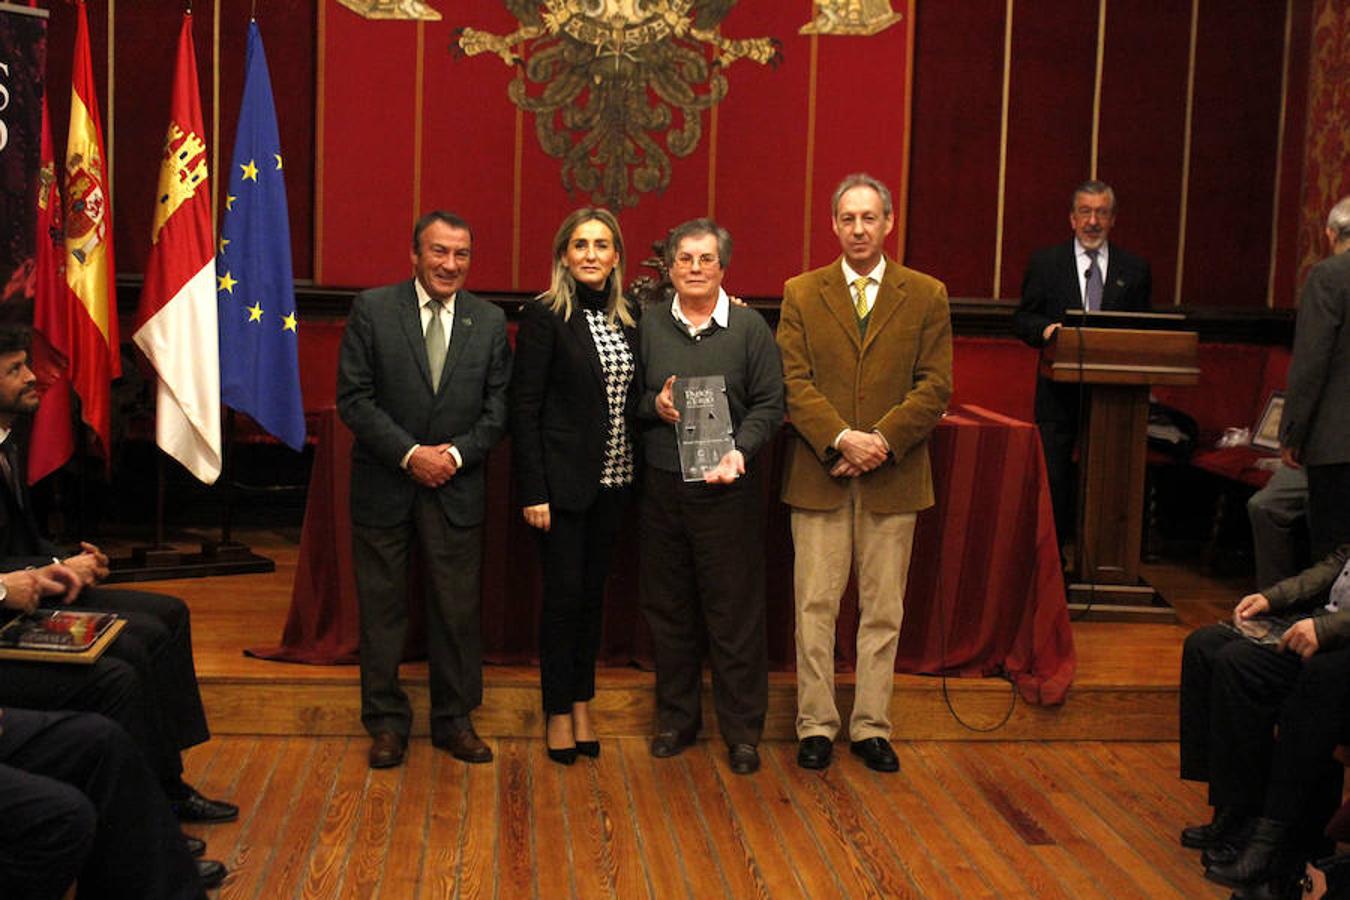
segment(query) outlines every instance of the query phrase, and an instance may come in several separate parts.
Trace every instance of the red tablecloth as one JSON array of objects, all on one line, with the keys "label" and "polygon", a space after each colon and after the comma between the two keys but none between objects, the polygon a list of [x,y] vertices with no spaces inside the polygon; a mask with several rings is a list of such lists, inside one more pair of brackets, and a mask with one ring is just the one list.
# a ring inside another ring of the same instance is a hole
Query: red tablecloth
[{"label": "red tablecloth", "polygon": [[[1008,674],[1029,703],[1062,703],[1074,673],[1076,661],[1043,462],[1035,427],[975,406],[959,406],[944,418],[931,442],[938,503],[919,517],[896,668],[898,672],[974,676]],[[320,664],[355,663],[358,635],[348,509],[351,435],[331,410],[322,413],[292,602],[280,646],[249,649],[249,654],[271,659]],[[489,458],[482,615],[485,656],[492,663],[525,664],[535,662],[540,580],[534,538],[517,511],[509,477],[509,446],[504,441]],[[792,551],[787,508],[778,501],[784,438],[780,437],[769,451],[765,496],[769,654],[774,669],[793,669]],[[649,638],[637,607],[636,513],[630,510],[635,527],[625,529],[608,589],[601,659],[609,665],[650,661]],[[840,670],[851,669],[857,624],[856,595],[851,585],[841,610],[837,656]],[[411,603],[410,658],[421,651],[421,603]]]}]

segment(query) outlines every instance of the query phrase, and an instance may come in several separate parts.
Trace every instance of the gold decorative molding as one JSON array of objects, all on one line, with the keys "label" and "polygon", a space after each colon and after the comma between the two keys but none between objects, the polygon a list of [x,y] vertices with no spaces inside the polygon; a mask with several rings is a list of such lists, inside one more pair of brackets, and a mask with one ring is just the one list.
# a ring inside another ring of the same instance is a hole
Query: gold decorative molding
[{"label": "gold decorative molding", "polygon": [[776,65],[781,55],[778,42],[770,38],[731,40],[720,35],[720,23],[735,5],[732,0],[502,0],[521,25],[516,31],[502,36],[467,27],[459,29],[457,47],[466,57],[491,52],[518,70],[507,94],[520,110],[534,114],[537,138],[543,151],[562,161],[563,188],[590,194],[595,202],[615,208],[637,205],[639,194],[666,189],[672,176],[670,156],[687,157],[697,148],[702,137],[702,113],[718,104],[729,91],[724,69],[738,59]]},{"label": "gold decorative molding", "polygon": [[440,21],[443,16],[428,4],[419,0],[337,0],[342,6],[367,19],[384,20]]},{"label": "gold decorative molding", "polygon": [[870,36],[889,28],[903,19],[903,15],[892,8],[890,0],[817,0],[814,19],[800,28],[799,33],[805,35],[839,35]]}]

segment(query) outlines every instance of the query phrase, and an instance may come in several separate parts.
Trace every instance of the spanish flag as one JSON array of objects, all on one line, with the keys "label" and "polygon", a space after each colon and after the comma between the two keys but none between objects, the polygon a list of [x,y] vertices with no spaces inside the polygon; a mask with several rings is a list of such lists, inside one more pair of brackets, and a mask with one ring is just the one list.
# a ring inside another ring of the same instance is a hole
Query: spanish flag
[{"label": "spanish flag", "polygon": [[180,32],[169,124],[166,133],[152,228],[152,244],[133,339],[157,373],[156,443],[201,481],[213,484],[221,472],[220,389],[215,263],[207,157],[189,12],[185,14]]},{"label": "spanish flag", "polygon": [[64,247],[60,193],[56,170],[47,101],[45,94],[42,101],[42,126],[36,224],[34,326],[30,366],[37,379],[41,402],[34,418],[29,444],[27,480],[34,484],[63,465],[72,455],[75,441],[72,424],[71,383],[71,351],[77,333],[72,328],[72,301],[64,275]]},{"label": "spanish flag", "polygon": [[58,348],[68,359],[70,379],[82,402],[82,418],[94,432],[100,454],[109,459],[110,426],[110,381],[121,375],[108,176],[101,125],[93,80],[86,9],[83,1],[77,5],[77,30],[74,51],[71,103],[66,156],[65,279],[70,295],[65,338],[48,335],[53,341],[64,340],[68,346]]}]

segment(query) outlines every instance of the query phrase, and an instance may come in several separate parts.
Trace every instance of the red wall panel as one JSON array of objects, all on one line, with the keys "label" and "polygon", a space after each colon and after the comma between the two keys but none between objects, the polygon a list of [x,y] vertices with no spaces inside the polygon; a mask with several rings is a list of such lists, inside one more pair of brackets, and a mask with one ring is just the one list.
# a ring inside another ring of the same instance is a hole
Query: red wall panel
[{"label": "red wall panel", "polygon": [[1067,219],[1071,188],[1089,175],[1091,122],[1097,37],[1097,5],[1085,3],[1016,5],[1012,38],[1012,60],[1002,272],[999,297],[1017,297],[1026,261],[1036,248],[1067,239],[1071,235]]},{"label": "red wall panel", "polygon": [[[702,114],[702,140],[686,158],[670,154],[671,182],[665,192],[641,194],[637,205],[619,212],[630,250],[630,278],[650,245],[681,220],[714,212],[732,232],[738,246],[727,279],[728,290],[748,296],[776,296],[784,280],[801,270],[808,226],[813,265],[834,258],[838,246],[829,229],[828,195],[842,174],[868,168],[898,191],[905,155],[906,30],[910,19],[872,38],[818,37],[814,88],[810,66],[814,39],[797,34],[814,10],[809,0],[743,0],[721,24],[726,39],[772,36],[781,39],[783,59],[776,69],[740,59],[724,68],[730,90],[716,114],[716,144],[711,113]],[[425,28],[421,155],[411,164],[420,174],[423,203],[455,206],[476,226],[476,254],[471,284],[481,289],[537,291],[547,285],[551,241],[558,222],[574,207],[592,202],[590,197],[566,192],[561,182],[561,162],[546,155],[537,140],[534,114],[523,115],[520,128],[506,89],[515,72],[491,54],[452,60],[449,48],[464,25],[501,35],[514,29],[515,21],[497,0],[466,0]],[[346,207],[353,213],[364,204],[398,205],[388,196],[413,177],[403,159],[415,123],[387,112],[374,126],[386,151],[382,158],[372,157],[370,145],[338,139],[356,126],[361,106],[334,107],[332,83],[326,87],[325,197],[356,174],[349,159],[361,154],[368,184],[351,191]],[[369,217],[324,215],[325,280],[330,283],[367,284],[403,276],[407,266],[368,247]],[[328,31],[324,51],[330,59],[371,53],[377,25],[330,6]],[[378,85],[387,106],[413,89],[401,83]],[[813,141],[805,125],[813,102],[818,122]],[[375,42],[377,57],[407,49]],[[812,207],[810,223],[804,218],[809,184]],[[516,156],[522,193],[516,200]],[[529,94],[537,95],[542,87],[528,83]],[[683,114],[672,109],[675,126]]]},{"label": "red wall panel", "polygon": [[960,3],[922,3],[917,19],[916,56],[907,263],[944,280],[952,297],[988,297],[993,290],[994,246],[996,231],[1003,50],[1006,0],[970,0]]},{"label": "red wall panel", "polygon": [[1201,3],[1198,30],[1190,175],[1181,304],[1196,306],[1264,306],[1267,286],[1279,100],[1284,4],[1272,3],[1227,3],[1211,0]]},{"label": "red wall panel", "polygon": [[1287,76],[1288,80],[1284,118],[1282,157],[1280,161],[1280,192],[1277,198],[1276,265],[1272,306],[1278,308],[1294,307],[1298,269],[1298,234],[1301,223],[1300,202],[1303,179],[1308,96],[1312,8],[1307,2],[1292,3],[1291,35]]},{"label": "red wall panel", "polygon": [[1097,176],[1115,187],[1120,215],[1111,239],[1149,261],[1152,271],[1154,306],[1173,305],[1185,124],[1186,96],[1175,87],[1186,84],[1189,46],[1190,6],[1173,0],[1135,0],[1127,10],[1108,5],[1101,91]]}]

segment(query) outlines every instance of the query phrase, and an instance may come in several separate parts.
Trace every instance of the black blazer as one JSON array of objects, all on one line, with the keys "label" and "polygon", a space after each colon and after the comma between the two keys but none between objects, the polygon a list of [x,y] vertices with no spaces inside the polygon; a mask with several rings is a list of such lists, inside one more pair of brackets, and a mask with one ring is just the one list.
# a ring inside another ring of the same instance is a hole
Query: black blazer
[{"label": "black blazer", "polygon": [[[561,509],[577,511],[589,508],[598,492],[608,434],[608,402],[600,359],[583,310],[576,308],[566,322],[540,301],[526,303],[519,325],[510,397],[513,462],[521,507],[547,503]],[[641,380],[638,365],[636,328],[621,328],[634,359],[635,373],[626,399],[626,417],[636,459],[636,441],[631,422]]]},{"label": "black blazer", "polygon": [[[1024,273],[1020,303],[1013,316],[1013,332],[1029,346],[1040,348],[1046,344],[1042,335],[1046,326],[1063,321],[1065,309],[1083,307],[1073,238],[1066,242],[1042,249],[1033,254]],[[1109,244],[1108,265],[1103,287],[1102,310],[1146,311],[1150,308],[1151,272],[1147,262],[1115,244]],[[1078,390],[1076,385],[1054,383],[1038,377],[1035,405],[1036,421],[1076,421]]]},{"label": "black blazer", "polygon": [[43,566],[59,554],[58,548],[43,536],[34,516],[25,476],[27,449],[17,427],[7,440],[15,441],[19,451],[15,454],[19,497],[15,495],[3,477],[0,477],[0,572],[23,568],[29,565]]},{"label": "black blazer", "polygon": [[412,280],[366,291],[354,298],[340,347],[337,394],[337,412],[356,438],[352,455],[351,512],[354,523],[383,528],[407,521],[419,486],[399,465],[412,445],[454,444],[462,459],[462,469],[435,492],[448,520],[457,527],[477,526],[484,517],[485,483],[482,463],[504,432],[507,418],[506,399],[511,370],[505,316],[499,308],[461,289],[457,294],[451,338],[438,391],[431,385],[419,310]]}]

